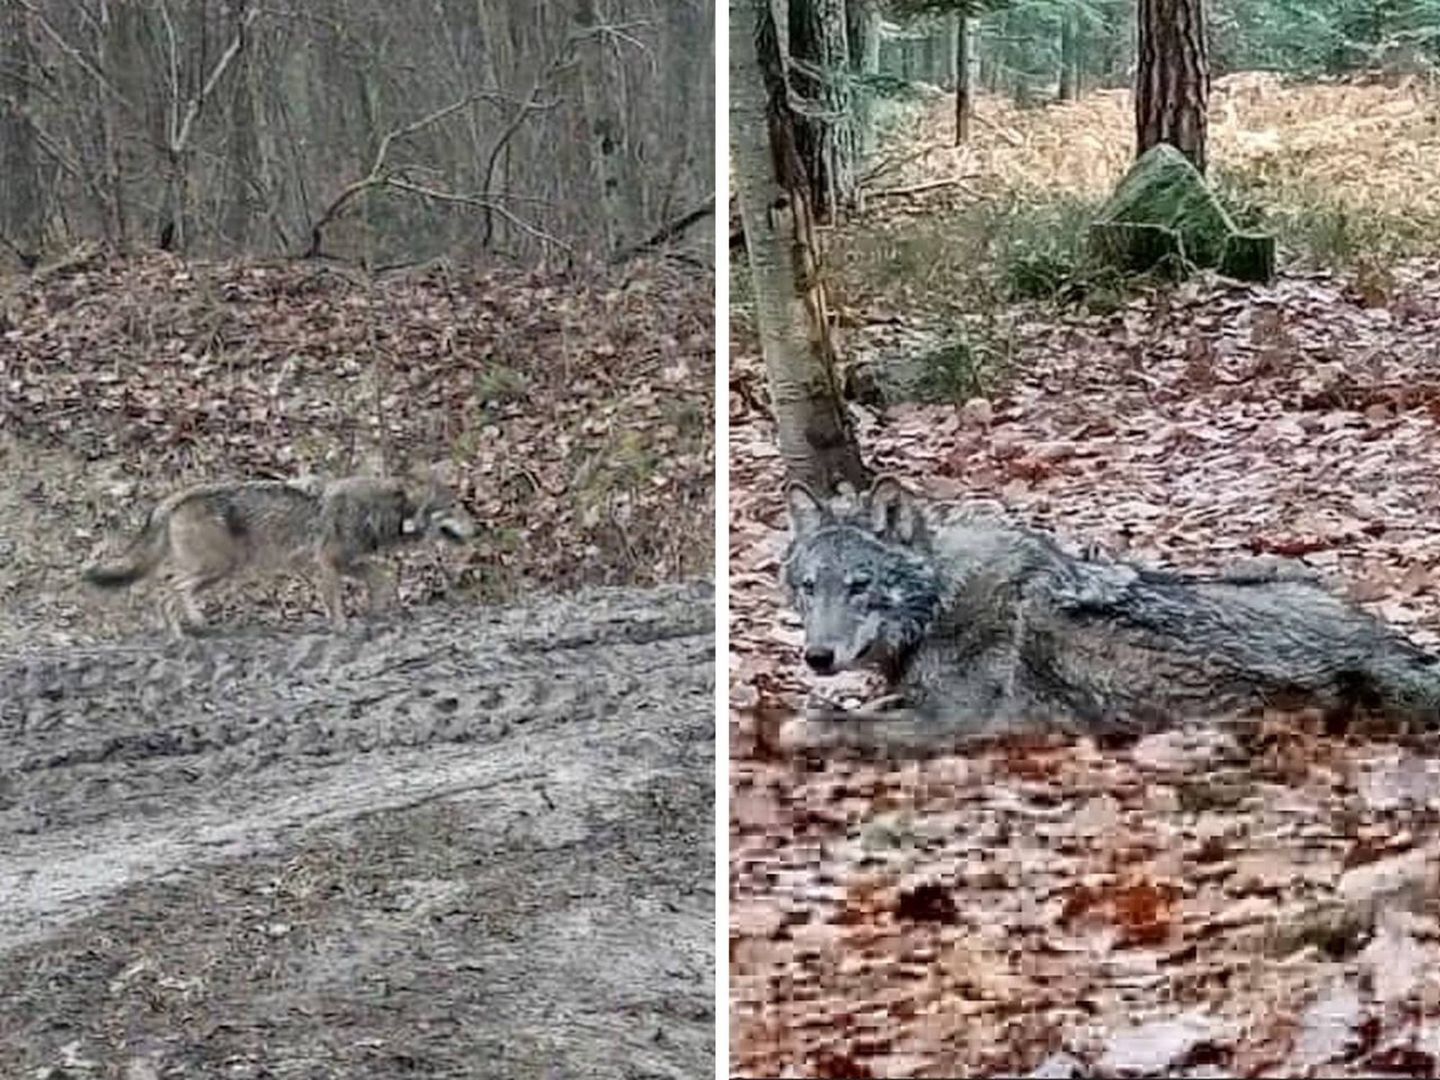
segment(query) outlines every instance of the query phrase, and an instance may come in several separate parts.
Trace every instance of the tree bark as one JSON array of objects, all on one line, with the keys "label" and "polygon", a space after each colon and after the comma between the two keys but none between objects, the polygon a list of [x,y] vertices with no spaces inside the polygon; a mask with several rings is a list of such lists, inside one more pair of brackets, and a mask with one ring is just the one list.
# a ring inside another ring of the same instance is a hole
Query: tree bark
[{"label": "tree bark", "polygon": [[955,144],[960,145],[969,141],[974,114],[974,99],[979,65],[978,44],[978,18],[962,13],[956,21],[957,76],[955,90]]},{"label": "tree bark", "polygon": [[11,245],[21,260],[31,265],[39,260],[43,243],[46,204],[34,132],[28,106],[35,59],[26,13],[18,0],[0,0],[0,161],[5,165],[0,171],[0,236]]},{"label": "tree bark", "polygon": [[575,16],[576,38],[592,37],[577,51],[581,96],[589,140],[592,175],[598,192],[604,232],[604,253],[608,258],[634,239],[635,230],[631,217],[636,189],[628,169],[629,147],[620,94],[621,83],[610,79],[608,68],[611,47],[604,39],[593,39],[595,28],[602,21],[593,0],[579,0]]},{"label": "tree bark", "polygon": [[1209,74],[1202,0],[1138,0],[1138,45],[1135,90],[1137,157],[1162,141],[1175,146],[1203,173],[1206,167],[1206,147]]},{"label": "tree bark", "polygon": [[790,48],[780,54],[803,61],[809,70],[791,69],[790,86],[813,105],[813,115],[797,119],[797,145],[811,183],[811,205],[820,220],[835,221],[843,208],[854,205],[856,182],[856,145],[847,72],[849,61],[844,0],[789,0]]},{"label": "tree bark", "polygon": [[[849,70],[853,76],[874,76],[880,72],[881,13],[876,0],[846,0],[847,41],[849,56]],[[872,90],[860,85],[851,96],[857,156],[868,153],[873,146],[874,136]]]},{"label": "tree bark", "polygon": [[755,298],[755,308],[781,456],[790,477],[831,492],[842,479],[860,486],[867,476],[840,395],[823,287],[818,275],[814,229],[804,168],[795,144],[795,120],[789,108],[782,68],[788,11],[785,0],[730,0],[730,126],[731,152]]},{"label": "tree bark", "polygon": [[1066,8],[1061,15],[1060,79],[1058,97],[1060,101],[1073,101],[1078,99],[1081,91],[1080,82],[1081,72],[1079,20],[1077,11],[1073,5]]}]

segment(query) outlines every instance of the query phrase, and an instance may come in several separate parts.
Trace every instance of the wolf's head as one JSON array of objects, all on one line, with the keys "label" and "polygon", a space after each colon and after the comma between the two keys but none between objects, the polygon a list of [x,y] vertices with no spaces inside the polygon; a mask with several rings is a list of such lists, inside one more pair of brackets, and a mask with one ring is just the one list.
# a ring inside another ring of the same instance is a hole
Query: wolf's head
[{"label": "wolf's head", "polygon": [[914,496],[893,479],[881,479],[863,496],[848,491],[824,501],[802,484],[791,484],[786,493],[793,538],[782,567],[783,580],[804,622],[806,663],[820,675],[866,666],[894,673],[926,634],[940,606],[939,577],[932,557],[925,514]]},{"label": "wolf's head", "polygon": [[473,519],[456,500],[449,488],[437,482],[428,481],[406,492],[406,512],[401,525],[402,533],[413,539],[425,539],[435,536],[454,543],[468,542],[476,533]]}]

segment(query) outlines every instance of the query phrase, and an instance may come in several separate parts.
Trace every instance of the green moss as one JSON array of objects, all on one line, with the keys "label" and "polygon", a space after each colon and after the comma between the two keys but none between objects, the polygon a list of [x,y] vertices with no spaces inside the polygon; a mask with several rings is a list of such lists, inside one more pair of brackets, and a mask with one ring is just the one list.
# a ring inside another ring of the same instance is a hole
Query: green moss
[{"label": "green moss", "polygon": [[1274,238],[1260,233],[1242,233],[1193,165],[1175,147],[1161,143],[1143,154],[1122,180],[1090,229],[1091,245],[1098,257],[1130,272],[1145,272],[1163,264],[1219,269],[1228,274],[1248,280],[1267,280],[1274,275]]}]

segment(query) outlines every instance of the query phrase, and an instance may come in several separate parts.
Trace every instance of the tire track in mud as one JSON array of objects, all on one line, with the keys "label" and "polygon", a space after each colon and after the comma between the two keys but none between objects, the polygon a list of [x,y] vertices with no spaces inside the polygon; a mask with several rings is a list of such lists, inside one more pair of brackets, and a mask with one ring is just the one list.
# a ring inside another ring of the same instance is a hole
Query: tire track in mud
[{"label": "tire track in mud", "polygon": [[[60,955],[82,955],[96,923],[118,924],[131,950],[171,952],[148,920],[127,918],[127,910],[150,912],[173,891],[197,890],[191,923],[180,903],[163,936],[204,935],[210,880],[246,880],[300,850],[321,864],[355,832],[396,830],[401,847],[382,850],[376,888],[389,887],[388,867],[420,852],[450,867],[454,852],[400,824],[462,814],[466,836],[483,835],[489,864],[463,871],[446,887],[464,892],[481,876],[526,914],[500,938],[470,937],[467,948],[489,954],[488,970],[538,1013],[490,1007],[468,1040],[521,1026],[560,1057],[501,1056],[514,1076],[561,1058],[596,1075],[675,1075],[708,1067],[711,994],[714,616],[709,588],[677,586],[655,590],[597,590],[513,608],[429,607],[406,619],[366,625],[349,634],[228,632],[190,643],[147,642],[0,656],[0,971],[0,1028],[29,1033],[10,1043],[0,1034],[0,1071],[57,1064],[58,1044],[40,1034],[26,1004]],[[75,1002],[79,1015],[63,1026],[97,1039],[127,998],[103,990]],[[504,943],[532,939],[554,898],[545,891],[560,890],[571,924],[540,935],[559,950],[544,960]],[[649,1065],[638,1072],[591,1045],[607,1030]],[[676,1002],[682,1015],[664,1020],[670,1042],[652,1043],[657,1001]],[[237,982],[224,1008],[245,1014],[254,991]],[[332,1075],[391,1075],[357,1057]],[[638,907],[650,907],[660,933],[628,925]],[[575,881],[576,844],[598,862]],[[411,934],[377,930],[393,950]],[[571,994],[573,1007],[543,1001],[544,994]],[[632,994],[614,982],[619,974],[639,980]],[[308,1061],[305,1035],[296,1033],[298,1061]],[[612,999],[632,1002],[618,1019],[610,1013]],[[371,1007],[357,990],[346,1008]],[[439,1050],[435,1075],[450,1075]]]}]

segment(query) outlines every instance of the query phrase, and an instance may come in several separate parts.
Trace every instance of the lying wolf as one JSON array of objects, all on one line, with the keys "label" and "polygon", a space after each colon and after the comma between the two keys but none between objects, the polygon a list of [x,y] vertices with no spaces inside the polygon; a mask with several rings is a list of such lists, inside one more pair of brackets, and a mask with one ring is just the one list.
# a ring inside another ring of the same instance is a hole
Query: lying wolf
[{"label": "lying wolf", "polygon": [[1142,730],[1189,719],[1245,712],[1269,703],[1336,711],[1359,707],[1432,725],[1440,721],[1440,661],[1306,577],[1268,570],[1213,576],[1174,573],[1068,555],[1046,536],[989,513],[941,508],[920,500],[887,478],[862,495],[847,493],[824,501],[799,484],[786,492],[793,537],[783,564],[782,577],[804,622],[806,664],[821,675],[860,667],[879,671],[895,693],[882,701],[903,707],[886,717],[876,709],[818,714],[837,723],[808,725],[806,740],[816,744],[931,745],[971,734],[1054,729],[1096,732]]},{"label": "lying wolf", "polygon": [[274,571],[310,568],[314,571],[326,612],[338,630],[346,623],[341,597],[342,576],[365,581],[370,610],[380,610],[394,601],[395,579],[372,557],[398,546],[438,536],[460,543],[473,535],[473,521],[446,490],[436,484],[414,485],[395,479],[355,477],[322,483],[263,481],[195,486],[172,495],[155,507],[138,536],[116,561],[88,566],[83,579],[103,588],[120,588],[155,575],[166,577],[172,589],[162,593],[159,607],[167,625],[177,637],[186,629],[199,632],[205,624],[197,595],[214,584],[247,570]]}]

